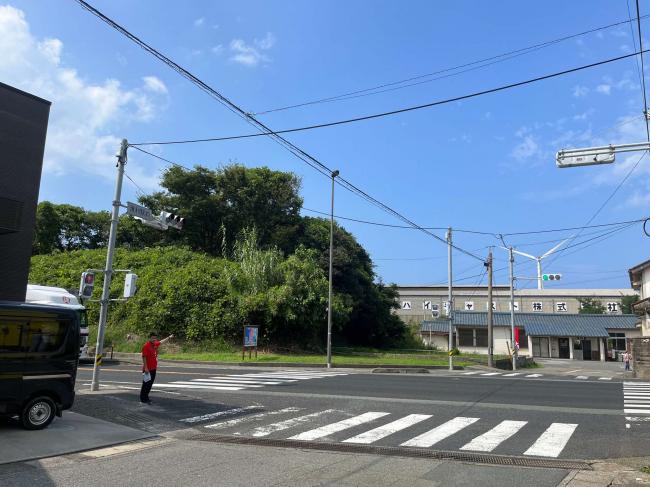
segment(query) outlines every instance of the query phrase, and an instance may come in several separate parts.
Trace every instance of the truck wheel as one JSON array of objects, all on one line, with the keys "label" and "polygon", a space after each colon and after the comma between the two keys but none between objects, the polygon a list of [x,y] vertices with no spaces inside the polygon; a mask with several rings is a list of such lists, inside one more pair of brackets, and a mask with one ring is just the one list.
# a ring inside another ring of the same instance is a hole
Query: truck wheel
[{"label": "truck wheel", "polygon": [[25,429],[32,430],[42,429],[48,426],[52,421],[56,413],[56,406],[50,397],[42,396],[30,400],[26,404],[23,409],[20,417],[22,425]]}]

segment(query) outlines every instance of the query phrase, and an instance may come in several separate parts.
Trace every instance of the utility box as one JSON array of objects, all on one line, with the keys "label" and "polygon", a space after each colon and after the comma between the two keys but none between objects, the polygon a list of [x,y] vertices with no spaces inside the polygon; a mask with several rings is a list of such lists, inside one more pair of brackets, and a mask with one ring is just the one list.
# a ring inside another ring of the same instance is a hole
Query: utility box
[{"label": "utility box", "polygon": [[124,289],[124,295],[123,293],[124,298],[129,298],[134,296],[137,290],[137,280],[138,276],[133,273],[127,273],[125,278]]},{"label": "utility box", "polygon": [[46,135],[49,116],[50,102],[0,82],[0,257],[0,300],[24,301],[26,296],[42,167]]}]

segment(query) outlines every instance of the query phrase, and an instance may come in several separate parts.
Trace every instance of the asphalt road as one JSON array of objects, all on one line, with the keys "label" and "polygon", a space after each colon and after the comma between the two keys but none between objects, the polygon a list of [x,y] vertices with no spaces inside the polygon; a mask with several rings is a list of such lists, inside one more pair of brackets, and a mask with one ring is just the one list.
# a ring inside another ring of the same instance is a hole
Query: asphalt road
[{"label": "asphalt road", "polygon": [[[419,375],[389,375],[339,369],[264,369],[193,366],[161,366],[152,395],[153,405],[141,405],[137,399],[141,376],[138,366],[122,364],[103,368],[101,382],[108,390],[101,395],[79,393],[73,410],[155,433],[180,431],[189,428],[202,432],[241,437],[395,447],[419,447],[449,451],[551,459],[591,459],[645,455],[650,427],[646,417],[632,418],[624,413],[623,381],[582,380],[529,374],[513,377],[451,374],[445,371]],[[83,366],[78,373],[78,390],[87,391],[92,369]]]}]

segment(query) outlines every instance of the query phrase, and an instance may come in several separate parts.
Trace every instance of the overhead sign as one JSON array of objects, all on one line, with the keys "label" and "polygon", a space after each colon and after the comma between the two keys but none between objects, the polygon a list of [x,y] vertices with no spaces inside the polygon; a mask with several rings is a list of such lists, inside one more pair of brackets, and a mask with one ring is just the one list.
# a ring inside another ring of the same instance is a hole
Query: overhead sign
[{"label": "overhead sign", "polygon": [[558,168],[605,164],[609,164],[615,162],[615,154],[613,148],[604,148],[606,149],[601,149],[581,151],[561,151],[556,154],[556,164]]},{"label": "overhead sign", "polygon": [[129,215],[143,220],[150,221],[154,219],[151,210],[145,207],[131,202],[127,202],[127,215]]}]

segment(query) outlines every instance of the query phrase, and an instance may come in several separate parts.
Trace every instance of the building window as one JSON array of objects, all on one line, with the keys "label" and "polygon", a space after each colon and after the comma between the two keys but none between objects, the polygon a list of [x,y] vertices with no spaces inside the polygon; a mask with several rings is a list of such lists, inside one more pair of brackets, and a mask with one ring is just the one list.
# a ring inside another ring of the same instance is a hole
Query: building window
[{"label": "building window", "polygon": [[609,337],[608,342],[609,347],[617,351],[626,351],[626,346],[625,333],[617,332],[612,332],[614,333],[609,333]]},{"label": "building window", "polygon": [[519,332],[519,348],[522,349],[528,349],[528,338],[527,336],[524,328],[518,328]]},{"label": "building window", "polygon": [[480,329],[476,329],[476,347],[487,347],[488,345],[488,333],[486,328],[482,328]]},{"label": "building window", "polygon": [[473,330],[469,328],[458,328],[459,346],[470,347],[474,347],[473,338]]}]

